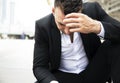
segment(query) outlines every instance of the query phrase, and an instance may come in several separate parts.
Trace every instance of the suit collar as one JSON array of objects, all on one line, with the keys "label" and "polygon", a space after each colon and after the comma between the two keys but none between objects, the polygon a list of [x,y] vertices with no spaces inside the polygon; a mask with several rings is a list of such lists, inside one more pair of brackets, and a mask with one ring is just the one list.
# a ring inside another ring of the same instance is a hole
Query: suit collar
[{"label": "suit collar", "polygon": [[52,51],[54,52],[51,52],[55,54],[52,54],[53,58],[52,56],[52,60],[54,60],[54,66],[58,68],[60,64],[61,50],[61,37],[59,29],[58,29],[56,24],[55,23],[54,16],[52,20],[51,19],[52,24],[51,33],[52,37],[51,35],[52,39],[51,37],[52,41],[52,46],[53,44],[52,48],[53,46]]},{"label": "suit collar", "polygon": [[81,37],[84,47],[87,57],[89,58],[90,54],[89,56],[90,52],[88,51],[90,51],[89,46],[90,48],[89,36],[90,35],[86,34],[80,33]]}]

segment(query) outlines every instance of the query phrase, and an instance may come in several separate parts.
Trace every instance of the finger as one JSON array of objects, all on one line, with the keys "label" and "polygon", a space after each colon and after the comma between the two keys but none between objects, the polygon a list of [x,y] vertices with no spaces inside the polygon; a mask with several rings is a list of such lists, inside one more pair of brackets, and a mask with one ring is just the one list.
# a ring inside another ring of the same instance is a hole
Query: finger
[{"label": "finger", "polygon": [[68,32],[80,32],[82,30],[79,28],[73,28],[68,30],[70,31]]},{"label": "finger", "polygon": [[64,30],[66,34],[67,34],[71,33],[69,31],[69,27],[65,27],[65,29]]},{"label": "finger", "polygon": [[79,27],[80,29],[80,23],[68,23],[67,22],[66,27],[78,28]]},{"label": "finger", "polygon": [[68,14],[64,17],[67,18],[78,18],[80,15],[80,13],[71,13],[69,14]]},{"label": "finger", "polygon": [[78,23],[80,19],[76,18],[67,18],[63,20],[63,24],[64,22],[65,24],[68,23]]},{"label": "finger", "polygon": [[85,14],[79,13],[72,13],[68,14],[64,17],[67,18],[77,18],[87,16]]}]

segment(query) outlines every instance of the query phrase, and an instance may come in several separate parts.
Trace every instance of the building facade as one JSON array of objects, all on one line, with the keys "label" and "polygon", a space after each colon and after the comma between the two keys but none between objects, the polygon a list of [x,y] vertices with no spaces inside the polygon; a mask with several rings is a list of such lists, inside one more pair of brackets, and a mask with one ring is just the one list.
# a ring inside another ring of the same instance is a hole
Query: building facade
[{"label": "building facade", "polygon": [[114,18],[119,21],[120,21],[120,0],[86,0],[89,1],[93,1],[91,2],[95,1],[99,3],[100,3],[100,4],[107,13]]}]

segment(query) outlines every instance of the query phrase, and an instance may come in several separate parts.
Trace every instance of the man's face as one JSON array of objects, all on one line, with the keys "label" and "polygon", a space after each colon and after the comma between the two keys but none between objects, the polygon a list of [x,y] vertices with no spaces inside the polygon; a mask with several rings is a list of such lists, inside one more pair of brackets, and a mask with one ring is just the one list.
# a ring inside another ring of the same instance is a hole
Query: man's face
[{"label": "man's face", "polygon": [[63,22],[63,20],[65,17],[64,13],[63,13],[59,7],[55,7],[54,9],[53,7],[53,16],[54,14],[56,24],[59,30],[65,33],[65,29],[67,28]]}]

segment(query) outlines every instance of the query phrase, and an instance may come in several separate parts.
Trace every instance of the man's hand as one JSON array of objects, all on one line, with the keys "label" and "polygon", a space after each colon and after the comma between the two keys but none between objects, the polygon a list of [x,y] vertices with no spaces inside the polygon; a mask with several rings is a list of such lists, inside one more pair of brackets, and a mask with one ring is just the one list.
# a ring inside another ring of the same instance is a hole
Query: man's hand
[{"label": "man's hand", "polygon": [[90,33],[94,33],[99,34],[101,30],[100,23],[99,21],[91,19],[91,18],[84,14],[80,13],[73,13],[66,15],[64,20],[63,21],[63,22],[66,26],[67,27],[65,31],[67,31],[65,32],[69,34],[69,32],[76,32],[87,33],[85,34]]}]

